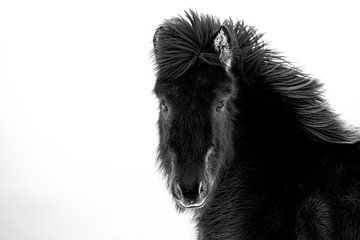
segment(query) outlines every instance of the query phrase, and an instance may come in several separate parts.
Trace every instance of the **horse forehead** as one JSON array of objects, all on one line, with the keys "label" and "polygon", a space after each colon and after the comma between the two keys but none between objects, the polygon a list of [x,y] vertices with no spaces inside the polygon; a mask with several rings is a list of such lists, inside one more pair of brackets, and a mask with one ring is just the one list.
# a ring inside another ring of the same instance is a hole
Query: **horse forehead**
[{"label": "horse forehead", "polygon": [[213,82],[211,78],[210,78],[199,76],[201,77],[198,76],[194,77],[190,77],[183,80],[179,85],[179,97],[183,97],[181,98],[186,99],[197,101],[206,100],[211,100],[214,94],[213,94],[219,86]]},{"label": "horse forehead", "polygon": [[197,88],[190,88],[192,89],[187,88],[178,95],[176,101],[178,106],[185,110],[193,110],[206,107],[212,103],[214,98],[211,90],[207,90],[203,88],[199,87]]}]

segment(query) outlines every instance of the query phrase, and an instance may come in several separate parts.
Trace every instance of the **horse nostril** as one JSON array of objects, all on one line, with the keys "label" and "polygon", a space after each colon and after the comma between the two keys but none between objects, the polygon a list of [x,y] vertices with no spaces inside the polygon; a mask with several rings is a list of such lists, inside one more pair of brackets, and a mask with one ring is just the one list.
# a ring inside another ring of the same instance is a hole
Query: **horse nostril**
[{"label": "horse nostril", "polygon": [[179,184],[178,181],[175,181],[174,192],[176,198],[180,200],[181,198],[182,200],[183,195]]},{"label": "horse nostril", "polygon": [[202,180],[199,185],[199,194],[200,196],[204,196],[207,195],[208,189],[207,185]]}]

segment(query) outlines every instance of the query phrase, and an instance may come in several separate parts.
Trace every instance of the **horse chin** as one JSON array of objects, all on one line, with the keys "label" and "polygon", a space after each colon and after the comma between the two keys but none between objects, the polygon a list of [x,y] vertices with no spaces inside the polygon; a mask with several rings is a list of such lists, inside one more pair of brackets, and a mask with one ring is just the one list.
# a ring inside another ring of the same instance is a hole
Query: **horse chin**
[{"label": "horse chin", "polygon": [[184,202],[180,200],[176,200],[177,205],[181,208],[184,209],[200,209],[200,208],[204,207],[207,198],[202,199],[200,202],[194,203],[184,203]]}]

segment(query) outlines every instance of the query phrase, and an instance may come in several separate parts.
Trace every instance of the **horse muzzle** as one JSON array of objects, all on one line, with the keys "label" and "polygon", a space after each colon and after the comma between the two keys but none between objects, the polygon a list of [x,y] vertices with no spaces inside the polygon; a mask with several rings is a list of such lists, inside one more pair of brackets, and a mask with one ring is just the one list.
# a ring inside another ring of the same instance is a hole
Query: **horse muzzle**
[{"label": "horse muzzle", "polygon": [[179,207],[189,209],[193,209],[200,208],[204,206],[209,193],[209,184],[204,181],[200,181],[200,182],[197,187],[195,192],[192,188],[192,190],[190,190],[181,185],[178,181],[174,181],[174,190],[173,194]]}]

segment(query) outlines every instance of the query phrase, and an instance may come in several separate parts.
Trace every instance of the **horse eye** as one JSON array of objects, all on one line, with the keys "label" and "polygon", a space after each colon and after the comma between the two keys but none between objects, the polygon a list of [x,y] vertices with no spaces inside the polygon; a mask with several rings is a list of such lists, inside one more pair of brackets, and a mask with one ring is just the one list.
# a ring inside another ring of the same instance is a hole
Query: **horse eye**
[{"label": "horse eye", "polygon": [[167,112],[168,111],[168,107],[165,102],[165,100],[161,100],[160,103],[161,111],[163,112]]},{"label": "horse eye", "polygon": [[224,108],[225,102],[223,99],[222,101],[218,102],[216,106],[216,111],[220,111]]}]

